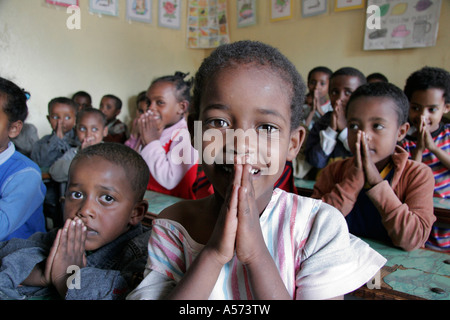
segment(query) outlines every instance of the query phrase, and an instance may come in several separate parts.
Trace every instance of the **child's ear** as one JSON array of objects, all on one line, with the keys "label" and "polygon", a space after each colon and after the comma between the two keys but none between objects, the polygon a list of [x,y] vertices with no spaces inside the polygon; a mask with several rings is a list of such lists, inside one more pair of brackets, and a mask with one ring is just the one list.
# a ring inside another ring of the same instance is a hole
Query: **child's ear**
[{"label": "child's ear", "polygon": [[8,130],[8,135],[10,139],[16,138],[20,133],[23,127],[23,122],[20,120],[17,121],[12,123],[11,123]]},{"label": "child's ear", "polygon": [[403,124],[399,127],[398,134],[398,136],[397,141],[399,142],[404,139],[408,132],[410,128],[410,126],[409,122],[407,122]]},{"label": "child's ear", "polygon": [[306,136],[306,131],[304,127],[303,126],[299,126],[299,127],[295,129],[291,132],[290,139],[289,147],[288,151],[287,158],[288,161],[292,161],[297,155],[300,150]]},{"label": "child's ear", "polygon": [[179,114],[185,114],[188,110],[189,106],[189,102],[186,100],[182,100],[184,101],[179,102],[179,106],[180,106],[178,113],[179,111]]},{"label": "child's ear", "polygon": [[106,137],[108,134],[108,128],[106,125],[103,130],[103,137]]},{"label": "child's ear", "polygon": [[445,110],[444,114],[450,112],[450,103],[446,103],[448,104],[445,104]]},{"label": "child's ear", "polygon": [[130,217],[130,219],[129,224],[133,226],[137,225],[138,223],[142,221],[144,217],[148,210],[148,204],[147,200],[142,200],[138,202],[137,202]]}]

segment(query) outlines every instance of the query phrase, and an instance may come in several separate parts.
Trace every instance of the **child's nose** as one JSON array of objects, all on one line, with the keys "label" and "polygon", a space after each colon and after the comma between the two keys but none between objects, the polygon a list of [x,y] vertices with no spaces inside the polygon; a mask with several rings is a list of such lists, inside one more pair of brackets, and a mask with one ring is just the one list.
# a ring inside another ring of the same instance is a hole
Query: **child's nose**
[{"label": "child's nose", "polygon": [[77,213],[77,216],[84,221],[89,218],[92,219],[96,216],[94,207],[92,201],[89,200],[85,200],[82,204]]}]

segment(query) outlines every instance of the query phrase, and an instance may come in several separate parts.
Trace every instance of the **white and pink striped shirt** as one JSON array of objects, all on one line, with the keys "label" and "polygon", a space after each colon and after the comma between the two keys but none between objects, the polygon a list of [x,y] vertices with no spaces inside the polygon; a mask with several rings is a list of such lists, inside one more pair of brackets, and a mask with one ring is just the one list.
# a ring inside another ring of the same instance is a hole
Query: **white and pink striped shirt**
[{"label": "white and pink striped shirt", "polygon": [[[325,299],[343,295],[360,287],[373,278],[379,269],[385,264],[386,260],[361,240],[349,234],[345,220],[340,212],[319,200],[303,197],[276,189],[269,204],[260,218],[261,226],[266,244],[277,266],[284,284],[293,299]],[[162,219],[154,220],[152,234],[149,241],[149,257],[143,282],[131,293],[128,299],[163,299],[183,276],[204,246],[194,241],[182,225],[174,221]],[[235,257],[223,267],[209,299],[228,300],[249,300],[253,298],[246,268]]]}]

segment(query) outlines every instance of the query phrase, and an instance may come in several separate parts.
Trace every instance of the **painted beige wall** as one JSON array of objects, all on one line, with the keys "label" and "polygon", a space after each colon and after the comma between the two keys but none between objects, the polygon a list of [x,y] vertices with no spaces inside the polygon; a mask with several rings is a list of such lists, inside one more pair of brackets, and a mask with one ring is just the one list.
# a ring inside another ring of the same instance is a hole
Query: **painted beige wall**
[{"label": "painted beige wall", "polygon": [[[403,88],[406,79],[410,73],[426,65],[436,66],[450,70],[450,1],[446,0],[442,1],[440,25],[436,47],[399,50],[371,51],[363,51],[363,45],[366,14],[364,9],[341,12],[334,12],[334,0],[328,0],[328,14],[306,18],[301,17],[300,1],[294,1],[294,14],[292,19],[284,21],[270,22],[270,6],[269,1],[257,1],[257,15],[258,21],[255,26],[243,28],[236,28],[236,1],[230,1],[230,32],[233,41],[248,39],[264,41],[280,49],[297,67],[301,74],[305,77],[312,68],[319,65],[324,65],[334,70],[346,66],[354,66],[367,75],[373,72],[381,72],[387,75],[391,82]],[[407,0],[412,2],[416,0]]]},{"label": "painted beige wall", "polygon": [[[119,17],[91,15],[88,11],[88,0],[80,0],[81,10],[81,31],[71,31],[66,28],[66,21],[69,16],[63,8],[56,9],[46,5],[44,0],[0,0],[0,75],[14,81],[31,92],[29,121],[36,125],[41,136],[51,131],[46,118],[48,101],[55,96],[70,96],[79,89],[92,93],[94,106],[98,106],[101,95],[108,93],[117,94],[125,103],[124,109],[119,118],[128,122],[134,114],[134,98],[139,91],[146,89],[153,78],[179,70],[193,74],[203,59],[212,50],[193,50],[185,47],[187,0],[183,1],[181,30],[168,29],[157,26],[157,0],[153,0],[153,21],[150,25],[136,22],[128,23],[125,18],[125,1],[120,1]],[[337,13],[333,12],[333,1],[329,0],[329,12],[324,15],[303,19],[301,15],[300,1],[294,1],[294,15],[291,20],[276,22],[269,21],[269,0],[257,0],[258,23],[254,26],[243,28],[236,28],[236,2],[231,0],[229,4],[230,35],[232,41],[247,39],[259,40],[277,47],[293,61],[304,77],[312,67],[323,64],[334,70],[344,66],[354,66],[367,74],[378,71],[387,75],[393,83],[402,87],[407,76],[413,71],[427,65],[450,69],[450,1],[443,0],[437,46],[428,48],[378,51],[363,51],[365,14],[363,9]]]},{"label": "painted beige wall", "polygon": [[[57,96],[70,96],[78,90],[88,91],[92,95],[94,107],[98,107],[101,97],[109,93],[115,94],[123,100],[124,106],[119,118],[128,122],[134,116],[135,96],[141,91],[147,89],[153,78],[178,71],[189,72],[193,75],[204,57],[204,50],[189,50],[185,44],[185,18],[180,30],[157,27],[157,0],[153,1],[153,19],[152,24],[125,21],[125,1],[120,1],[119,17],[91,15],[88,9],[89,0],[80,0],[81,16],[81,30],[69,30],[66,26],[66,21],[70,16],[63,7],[48,6],[44,0],[0,0],[0,75],[13,81],[30,92],[32,97],[29,103],[30,113],[28,121],[36,125],[40,136],[52,132],[46,118],[48,101]],[[182,7],[184,18],[187,12],[186,5]]]}]

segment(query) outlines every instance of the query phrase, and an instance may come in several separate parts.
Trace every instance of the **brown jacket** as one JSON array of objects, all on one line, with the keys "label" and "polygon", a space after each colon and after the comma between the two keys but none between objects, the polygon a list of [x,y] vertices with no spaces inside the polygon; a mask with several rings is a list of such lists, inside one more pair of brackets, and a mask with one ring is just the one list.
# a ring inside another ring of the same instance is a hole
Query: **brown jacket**
[{"label": "brown jacket", "polygon": [[[381,215],[382,222],[388,233],[394,245],[409,251],[423,247],[430,234],[431,228],[435,220],[433,205],[434,178],[431,169],[422,163],[408,160],[408,152],[397,146],[392,158],[395,170],[391,185],[385,180],[368,190],[367,194]],[[315,185],[312,197],[320,199],[341,211],[345,217],[352,209],[365,182],[364,173],[354,166],[354,157],[332,163],[325,168]]]}]

